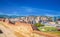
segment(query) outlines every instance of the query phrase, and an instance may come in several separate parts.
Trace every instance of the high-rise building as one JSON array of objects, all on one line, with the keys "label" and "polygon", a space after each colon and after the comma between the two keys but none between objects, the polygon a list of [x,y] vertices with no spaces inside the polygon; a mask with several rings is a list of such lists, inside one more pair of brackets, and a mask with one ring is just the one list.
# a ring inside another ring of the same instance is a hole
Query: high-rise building
[{"label": "high-rise building", "polygon": [[57,21],[57,17],[54,16],[53,19],[54,23],[55,22]]}]

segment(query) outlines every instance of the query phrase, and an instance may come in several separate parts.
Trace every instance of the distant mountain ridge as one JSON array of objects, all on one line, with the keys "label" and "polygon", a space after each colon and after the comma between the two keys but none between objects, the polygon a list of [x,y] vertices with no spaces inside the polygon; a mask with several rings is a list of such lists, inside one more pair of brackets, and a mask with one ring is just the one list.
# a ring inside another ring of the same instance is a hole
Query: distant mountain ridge
[{"label": "distant mountain ridge", "polygon": [[0,18],[8,18],[10,16],[6,15],[0,15]]},{"label": "distant mountain ridge", "polygon": [[[26,16],[22,16],[10,15],[12,16],[4,15],[0,15],[0,18],[15,18],[20,17],[24,17]],[[55,16],[53,17],[60,18],[60,16]],[[34,15],[33,17],[35,17]],[[47,15],[47,17],[48,17],[48,16]]]},{"label": "distant mountain ridge", "polygon": [[0,15],[0,18],[14,18],[19,17],[21,16],[11,15],[13,16],[4,15]]}]

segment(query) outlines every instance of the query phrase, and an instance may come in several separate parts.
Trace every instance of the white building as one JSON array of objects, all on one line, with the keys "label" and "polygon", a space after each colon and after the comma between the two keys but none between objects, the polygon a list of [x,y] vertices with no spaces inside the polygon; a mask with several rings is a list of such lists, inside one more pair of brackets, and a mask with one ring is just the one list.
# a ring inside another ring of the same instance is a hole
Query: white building
[{"label": "white building", "polygon": [[51,26],[56,27],[58,25],[54,22],[48,22],[43,25],[47,26]]},{"label": "white building", "polygon": [[35,18],[36,23],[40,23],[40,18],[42,17],[38,16]]}]

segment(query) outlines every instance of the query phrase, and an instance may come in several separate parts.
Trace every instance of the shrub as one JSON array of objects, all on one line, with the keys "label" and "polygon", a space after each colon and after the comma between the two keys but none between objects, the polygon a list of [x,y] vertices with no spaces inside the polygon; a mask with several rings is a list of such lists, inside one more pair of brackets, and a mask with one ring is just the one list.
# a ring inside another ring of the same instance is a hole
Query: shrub
[{"label": "shrub", "polygon": [[35,26],[39,27],[44,26],[44,25],[40,23],[36,23]]},{"label": "shrub", "polygon": [[38,27],[38,30],[43,31],[48,31],[46,32],[51,31],[57,31],[57,28],[53,27]]}]

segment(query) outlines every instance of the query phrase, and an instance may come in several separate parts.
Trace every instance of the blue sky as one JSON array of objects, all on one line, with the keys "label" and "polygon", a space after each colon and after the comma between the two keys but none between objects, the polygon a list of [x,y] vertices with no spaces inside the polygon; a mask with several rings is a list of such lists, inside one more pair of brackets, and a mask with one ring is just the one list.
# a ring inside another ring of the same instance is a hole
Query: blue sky
[{"label": "blue sky", "polygon": [[0,14],[13,15],[20,15],[24,16],[29,15],[36,15],[49,16],[60,16],[60,0],[0,0]]}]

